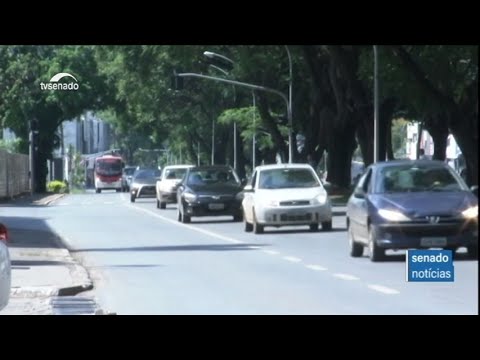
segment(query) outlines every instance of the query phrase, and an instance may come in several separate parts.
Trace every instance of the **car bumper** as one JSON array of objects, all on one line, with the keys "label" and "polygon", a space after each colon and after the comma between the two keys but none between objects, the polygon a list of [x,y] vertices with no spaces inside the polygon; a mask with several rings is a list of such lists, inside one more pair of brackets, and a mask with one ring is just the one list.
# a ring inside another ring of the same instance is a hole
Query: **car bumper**
[{"label": "car bumper", "polygon": [[185,212],[187,215],[192,216],[200,217],[205,216],[241,216],[242,212],[241,201],[231,200],[222,202],[223,208],[218,208],[220,203],[200,202],[183,202]]},{"label": "car bumper", "polygon": [[156,193],[155,186],[153,185],[151,186],[145,186],[138,188],[132,189],[131,191],[131,195],[136,197],[137,198],[154,198],[156,197]]},{"label": "car bumper", "polygon": [[449,247],[478,246],[478,223],[474,222],[463,222],[465,223],[425,225],[427,224],[383,224],[375,226],[376,236],[378,246],[383,248],[390,249],[425,248],[435,247],[442,248]]},{"label": "car bumper", "polygon": [[99,180],[96,180],[95,183],[95,188],[100,189],[106,189],[104,190],[113,189],[120,189],[122,186],[121,180],[112,182],[103,182]]},{"label": "car bumper", "polygon": [[332,220],[332,213],[330,204],[327,203],[322,205],[297,206],[281,207],[283,206],[275,207],[265,207],[257,209],[255,214],[258,224],[276,226],[301,225],[316,224]]},{"label": "car bumper", "polygon": [[176,203],[177,201],[177,192],[160,192],[160,201],[167,203]]}]

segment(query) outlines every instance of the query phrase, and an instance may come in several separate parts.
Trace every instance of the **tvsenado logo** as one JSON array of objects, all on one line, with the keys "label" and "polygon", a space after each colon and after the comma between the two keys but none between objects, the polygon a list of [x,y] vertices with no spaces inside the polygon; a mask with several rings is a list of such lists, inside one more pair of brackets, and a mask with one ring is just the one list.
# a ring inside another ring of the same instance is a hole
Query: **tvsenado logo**
[{"label": "tvsenado logo", "polygon": [[[58,90],[71,91],[78,90],[79,86],[77,79],[72,75],[68,73],[58,73],[52,77],[48,83],[45,83],[41,82],[40,84],[41,90]],[[74,83],[73,81],[66,83],[67,82],[60,83],[59,81],[65,77],[69,77],[76,81]]]}]

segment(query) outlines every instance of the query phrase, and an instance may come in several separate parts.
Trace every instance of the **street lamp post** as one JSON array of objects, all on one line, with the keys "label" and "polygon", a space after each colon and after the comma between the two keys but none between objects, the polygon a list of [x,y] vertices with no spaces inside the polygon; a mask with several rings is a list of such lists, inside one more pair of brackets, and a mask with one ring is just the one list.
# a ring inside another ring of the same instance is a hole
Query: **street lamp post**
[{"label": "street lamp post", "polygon": [[379,130],[378,107],[378,61],[377,46],[375,45],[373,46],[374,56],[374,160],[373,158],[374,163],[378,162],[378,154],[379,150],[378,146]]},{"label": "street lamp post", "polygon": [[[237,125],[235,120],[234,122],[234,135],[233,133],[234,141],[234,157],[233,166],[236,171],[237,169]],[[205,51],[204,54],[209,57],[216,56],[218,56],[227,59],[233,64],[233,61],[221,55],[216,54],[211,52]],[[221,72],[228,77],[229,73],[228,72],[219,67],[215,65],[212,64],[209,66]],[[236,97],[235,86],[232,86],[233,90],[234,98],[234,106],[236,101]],[[212,144],[213,144],[213,137],[212,139]],[[212,161],[212,166],[213,164],[213,159]],[[212,145],[212,149],[213,149],[213,145]]]},{"label": "street lamp post", "polygon": [[256,158],[256,153],[255,155],[256,149],[256,120],[255,115],[256,117],[255,111],[256,113],[255,93],[256,92],[252,91],[253,103],[253,131],[252,150],[252,174],[255,168]]},{"label": "street lamp post", "polygon": [[[289,128],[288,132],[289,152],[289,163],[292,163],[293,159],[293,141],[292,143],[293,135],[293,118],[292,111],[293,75],[293,69],[291,55],[289,49],[287,45],[284,46],[287,52],[289,64],[289,91],[287,103],[287,113]],[[222,55],[207,51],[205,51],[204,55],[210,58],[218,58],[232,65],[234,64],[234,61]],[[212,65],[218,69],[220,68],[214,65]],[[236,155],[235,158],[236,161]]]},{"label": "street lamp post", "polygon": [[293,149],[292,138],[293,138],[292,131],[293,133],[292,125],[293,121],[292,116],[292,83],[293,79],[292,74],[292,64],[291,55],[289,49],[287,45],[285,45],[285,48],[287,52],[289,63],[289,92],[288,111],[288,115],[289,129],[288,134],[289,140],[289,163],[292,163],[293,156],[292,147]]}]

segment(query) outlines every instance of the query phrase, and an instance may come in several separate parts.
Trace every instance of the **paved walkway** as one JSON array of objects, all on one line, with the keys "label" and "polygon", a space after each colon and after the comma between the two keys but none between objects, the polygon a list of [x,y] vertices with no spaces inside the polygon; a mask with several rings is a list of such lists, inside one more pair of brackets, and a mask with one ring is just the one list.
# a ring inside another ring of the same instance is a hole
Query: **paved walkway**
[{"label": "paved walkway", "polygon": [[[14,226],[9,226],[9,248],[12,265],[12,288],[10,301],[7,307],[0,311],[0,315],[43,315],[60,313],[57,308],[60,297],[74,295],[92,288],[92,283],[86,270],[73,259],[56,234],[49,231],[34,229],[29,229],[19,223]],[[28,195],[0,203],[0,221],[4,212],[1,208],[33,206],[46,206],[64,196],[64,194],[36,194],[32,196]],[[90,312],[97,310],[92,306]]]}]

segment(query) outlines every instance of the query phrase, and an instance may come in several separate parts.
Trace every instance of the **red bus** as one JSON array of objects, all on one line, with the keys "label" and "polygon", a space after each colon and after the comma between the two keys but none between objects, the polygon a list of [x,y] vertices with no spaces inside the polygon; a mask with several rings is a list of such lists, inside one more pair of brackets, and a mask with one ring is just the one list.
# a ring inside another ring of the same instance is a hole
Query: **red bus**
[{"label": "red bus", "polygon": [[100,193],[102,189],[103,190],[110,189],[114,189],[118,192],[120,192],[122,188],[122,177],[123,161],[122,157],[114,155],[103,155],[95,159],[94,169],[95,185],[95,189],[96,193]]}]

